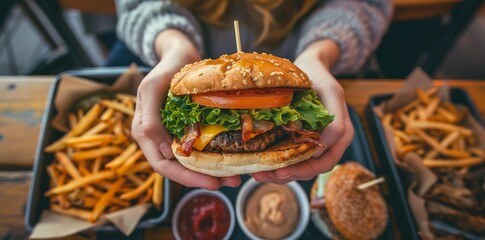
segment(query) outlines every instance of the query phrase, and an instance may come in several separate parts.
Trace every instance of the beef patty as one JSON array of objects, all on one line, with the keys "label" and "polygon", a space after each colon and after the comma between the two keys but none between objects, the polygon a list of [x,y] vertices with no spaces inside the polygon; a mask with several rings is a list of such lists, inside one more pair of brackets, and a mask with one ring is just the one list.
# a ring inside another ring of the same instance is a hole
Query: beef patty
[{"label": "beef patty", "polygon": [[278,141],[283,138],[287,137],[287,134],[280,127],[276,127],[271,130],[265,133],[257,135],[257,136],[245,142],[242,139],[242,133],[240,130],[236,131],[230,131],[222,133],[213,138],[209,144],[205,147],[203,151],[210,152],[223,152],[232,153],[251,152],[255,152],[262,151],[273,145]]}]

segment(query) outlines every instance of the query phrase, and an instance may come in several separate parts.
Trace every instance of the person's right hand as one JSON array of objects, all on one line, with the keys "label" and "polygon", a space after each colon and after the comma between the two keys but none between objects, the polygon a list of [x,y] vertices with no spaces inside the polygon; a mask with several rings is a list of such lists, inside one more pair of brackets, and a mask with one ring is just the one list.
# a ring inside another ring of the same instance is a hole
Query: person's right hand
[{"label": "person's right hand", "polygon": [[137,95],[136,109],[132,125],[132,136],[138,143],[147,159],[155,171],[168,178],[189,187],[199,187],[211,190],[215,190],[222,186],[230,186],[237,187],[240,183],[240,176],[230,177],[218,178],[195,172],[188,169],[181,165],[178,161],[173,159],[173,154],[171,148],[172,138],[162,123],[160,113],[160,109],[166,98],[170,87],[170,82],[173,77],[181,68],[187,64],[200,60],[200,53],[190,40],[182,33],[176,30],[169,29],[164,31],[158,35],[155,44],[156,51],[161,60],[143,80],[138,88]]}]

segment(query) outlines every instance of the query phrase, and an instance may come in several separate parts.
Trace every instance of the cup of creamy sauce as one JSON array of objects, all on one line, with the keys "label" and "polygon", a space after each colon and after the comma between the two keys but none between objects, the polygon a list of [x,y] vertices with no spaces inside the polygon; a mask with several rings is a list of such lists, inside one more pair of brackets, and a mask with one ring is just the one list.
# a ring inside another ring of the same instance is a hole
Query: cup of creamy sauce
[{"label": "cup of creamy sauce", "polygon": [[239,192],[236,202],[236,217],[241,228],[246,235],[252,239],[297,239],[305,230],[309,221],[309,207],[307,195],[300,185],[296,182],[292,182],[284,185],[280,185],[268,183],[260,183],[251,178],[243,186]]}]

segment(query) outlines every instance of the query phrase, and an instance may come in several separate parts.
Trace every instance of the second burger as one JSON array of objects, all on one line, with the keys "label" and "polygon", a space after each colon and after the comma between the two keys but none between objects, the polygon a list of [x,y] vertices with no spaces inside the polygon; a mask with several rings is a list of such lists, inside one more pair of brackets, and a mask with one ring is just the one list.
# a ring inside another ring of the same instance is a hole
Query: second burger
[{"label": "second burger", "polygon": [[269,54],[247,53],[238,53],[230,55],[224,55],[215,60],[209,59],[187,65],[173,77],[169,93],[161,113],[163,123],[174,137],[172,148],[175,156],[181,164],[192,170],[214,176],[230,176],[277,169],[311,158],[317,146],[321,144],[319,140],[319,132],[334,120],[334,116],[330,114],[317,97],[306,74],[289,61]]}]

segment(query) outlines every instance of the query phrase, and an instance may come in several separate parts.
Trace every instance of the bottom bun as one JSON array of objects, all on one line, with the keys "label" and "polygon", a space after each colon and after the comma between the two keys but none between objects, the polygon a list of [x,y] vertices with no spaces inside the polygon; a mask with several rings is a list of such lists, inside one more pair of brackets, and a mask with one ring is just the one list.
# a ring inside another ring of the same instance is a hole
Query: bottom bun
[{"label": "bottom bun", "polygon": [[243,153],[224,153],[204,152],[192,150],[191,155],[187,157],[177,154],[177,149],[181,146],[175,139],[171,147],[175,157],[182,165],[191,170],[213,176],[218,177],[225,177],[257,172],[273,170],[285,167],[311,158],[316,150],[315,145],[309,143],[297,144],[279,144],[263,152]]}]

